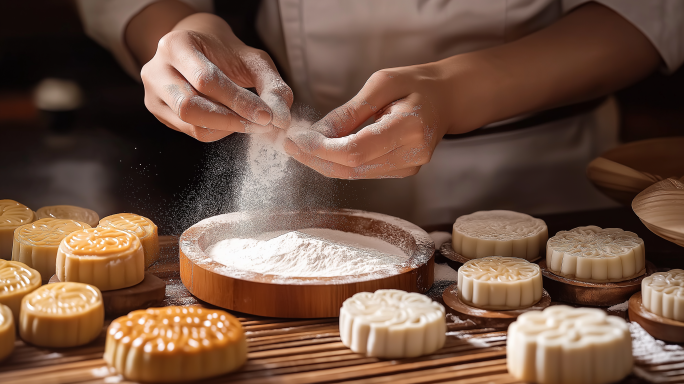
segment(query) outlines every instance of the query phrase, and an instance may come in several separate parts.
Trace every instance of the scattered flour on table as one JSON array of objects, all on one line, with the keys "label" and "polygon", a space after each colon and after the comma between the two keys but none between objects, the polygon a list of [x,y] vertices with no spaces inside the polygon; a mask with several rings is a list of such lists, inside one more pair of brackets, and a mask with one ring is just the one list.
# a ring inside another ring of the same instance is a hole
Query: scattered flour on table
[{"label": "scattered flour on table", "polygon": [[397,267],[408,260],[408,256],[398,247],[376,238],[353,233],[321,228],[310,228],[297,231],[284,231],[268,232],[253,238],[233,238],[220,241],[207,248],[206,252],[214,261],[235,269],[270,275],[293,277],[325,277],[344,276],[378,272]]},{"label": "scattered flour on table", "polygon": [[615,305],[612,306],[607,309],[609,311],[613,311],[617,312],[626,311],[628,310],[629,302],[630,301],[625,301],[625,302]]},{"label": "scattered flour on table", "polygon": [[646,365],[664,364],[681,363],[684,359],[684,347],[680,345],[667,343],[656,339],[649,334],[636,322],[629,323],[632,339],[633,355],[636,363]]},{"label": "scattered flour on table", "polygon": [[437,283],[437,281],[443,281],[458,282],[458,272],[452,268],[447,264],[443,264],[435,263],[434,268],[434,279]]}]

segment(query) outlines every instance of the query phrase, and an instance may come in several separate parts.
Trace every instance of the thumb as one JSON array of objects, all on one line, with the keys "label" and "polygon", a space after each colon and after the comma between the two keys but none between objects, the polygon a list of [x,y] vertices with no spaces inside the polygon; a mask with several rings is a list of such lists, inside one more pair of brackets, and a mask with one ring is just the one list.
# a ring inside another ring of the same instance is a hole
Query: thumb
[{"label": "thumb", "polygon": [[346,136],[355,131],[361,124],[393,102],[402,98],[408,95],[403,84],[387,72],[383,71],[378,71],[371,76],[357,95],[343,105],[335,109],[329,113],[322,119],[312,125],[311,129],[320,133],[329,138],[337,138]]},{"label": "thumb", "polygon": [[290,108],[293,102],[293,93],[289,86],[283,81],[270,57],[264,51],[258,51],[243,58],[260,98],[270,107],[272,114],[272,119],[271,123],[278,128],[285,129],[289,128],[291,119]]}]

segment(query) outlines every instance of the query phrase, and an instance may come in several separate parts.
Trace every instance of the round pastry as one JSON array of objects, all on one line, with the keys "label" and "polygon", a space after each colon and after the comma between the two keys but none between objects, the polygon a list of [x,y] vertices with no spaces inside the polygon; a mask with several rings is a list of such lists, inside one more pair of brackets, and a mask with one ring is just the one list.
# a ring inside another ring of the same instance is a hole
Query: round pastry
[{"label": "round pastry", "polygon": [[1,361],[8,357],[14,349],[15,337],[15,329],[13,315],[11,310],[8,306],[0,304],[0,361]]},{"label": "round pastry", "polygon": [[543,384],[600,384],[617,382],[631,373],[633,364],[631,336],[628,325],[623,319],[615,316],[609,316],[602,310],[594,308],[574,308],[564,305],[550,306],[543,311],[532,311],[522,314],[508,327],[507,348],[507,364],[509,373],[518,380]]},{"label": "round pastry", "polygon": [[97,227],[73,232],[63,239],[58,249],[56,265],[56,274],[60,281],[80,282],[93,285],[104,291],[120,289],[139,284],[144,278],[144,255],[142,246],[139,239],[133,234],[115,229]]},{"label": "round pastry", "polygon": [[631,279],[645,273],[645,253],[643,240],[634,233],[615,228],[602,229],[596,226],[577,227],[569,231],[561,231],[548,240],[546,261],[548,269],[554,274],[581,281],[598,283],[617,282]]},{"label": "round pastry", "polygon": [[34,212],[27,207],[13,200],[5,199],[0,201],[0,259],[10,260],[12,255],[12,246],[14,230],[18,227],[33,222],[35,218]]},{"label": "round pastry", "polygon": [[37,219],[49,218],[66,219],[78,221],[86,223],[91,227],[97,227],[99,220],[99,216],[95,211],[85,208],[69,205],[55,205],[53,206],[46,206],[41,208],[36,211],[36,215]]},{"label": "round pastry", "polygon": [[39,271],[44,281],[48,281],[55,274],[57,250],[62,240],[69,234],[75,231],[90,228],[90,225],[78,221],[49,218],[36,220],[32,223],[21,226],[15,230],[14,237],[12,255],[12,260],[19,261]]},{"label": "round pastry", "polygon": [[19,324],[19,318],[22,298],[41,286],[42,281],[40,273],[36,270],[27,266],[21,262],[13,261],[0,260],[0,304],[4,304],[11,309],[15,323]]},{"label": "round pastry", "polygon": [[532,261],[538,259],[548,238],[548,230],[544,221],[522,213],[502,210],[495,210],[491,211],[479,211],[472,214],[459,217],[453,225],[452,247],[454,251],[467,258],[472,259],[493,256],[518,257]]},{"label": "round pastry", "polygon": [[415,357],[432,353],[443,347],[446,337],[445,309],[442,305],[433,301],[429,297],[416,293],[410,293],[399,290],[379,290],[374,293],[365,292],[357,293],[345,301],[340,311],[340,334],[343,344],[355,352],[374,357],[393,358]]},{"label": "round pastry", "polygon": [[463,264],[458,271],[458,290],[461,301],[473,307],[489,310],[510,310],[526,308],[532,306],[542,298],[542,276],[540,266],[523,259],[511,257],[490,256],[471,260]]},{"label": "round pastry", "polygon": [[101,293],[97,288],[87,284],[69,282],[48,284],[25,296],[22,302],[20,326],[19,327],[20,335],[23,340],[35,345],[46,347],[69,347],[83,345],[93,341],[101,333],[104,322],[104,307]]},{"label": "round pastry", "polygon": [[684,322],[684,270],[680,269],[674,269],[666,272],[658,272],[646,277],[642,281],[642,303],[645,309],[660,316],[674,320]]},{"label": "round pastry", "polygon": [[100,220],[99,226],[105,228],[114,228],[135,234],[140,240],[144,249],[145,261],[145,268],[147,268],[159,259],[160,251],[157,226],[151,220],[139,215],[128,213],[124,213],[108,216]]},{"label": "round pastry", "polygon": [[224,311],[197,307],[173,307],[168,307],[134,311],[113,321],[108,329],[104,357],[105,361],[127,379],[133,381],[166,383],[184,381],[195,381],[231,372],[243,365],[247,359],[247,342],[242,326],[236,318]]}]

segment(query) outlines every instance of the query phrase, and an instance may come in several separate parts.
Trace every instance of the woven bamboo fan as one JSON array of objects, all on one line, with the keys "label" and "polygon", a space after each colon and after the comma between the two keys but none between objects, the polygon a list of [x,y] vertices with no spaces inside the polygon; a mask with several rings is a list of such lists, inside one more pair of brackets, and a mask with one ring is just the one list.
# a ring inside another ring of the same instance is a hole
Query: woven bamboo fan
[{"label": "woven bamboo fan", "polygon": [[636,195],[653,184],[669,177],[678,178],[684,176],[684,137],[671,137],[646,140],[626,144],[610,150],[593,160],[587,167],[587,177],[598,189],[611,198],[625,205],[629,205]]},{"label": "woven bamboo fan", "polygon": [[684,247],[684,177],[678,179],[670,178],[654,184],[643,191],[636,196],[632,203],[632,208],[647,228],[660,237]]}]

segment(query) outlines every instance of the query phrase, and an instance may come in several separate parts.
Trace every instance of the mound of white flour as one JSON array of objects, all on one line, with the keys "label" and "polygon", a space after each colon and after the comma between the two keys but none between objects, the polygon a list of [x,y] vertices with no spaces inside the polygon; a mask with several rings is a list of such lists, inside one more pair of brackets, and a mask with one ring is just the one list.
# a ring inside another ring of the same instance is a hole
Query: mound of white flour
[{"label": "mound of white flour", "polygon": [[232,268],[264,274],[292,277],[323,277],[344,276],[386,271],[408,260],[408,256],[398,247],[376,238],[353,233],[321,228],[310,228],[297,231],[282,231],[265,233],[255,238],[233,238],[220,241],[206,249],[206,253],[215,261]]}]

